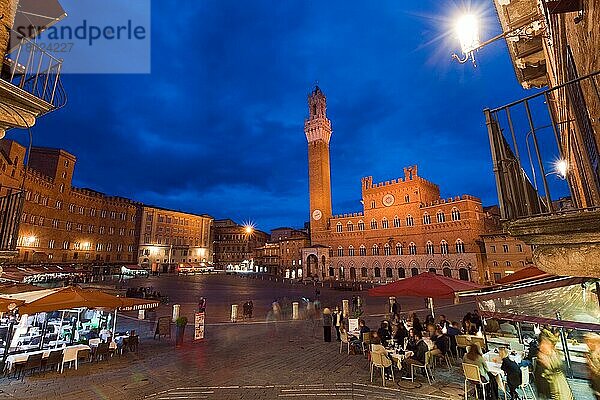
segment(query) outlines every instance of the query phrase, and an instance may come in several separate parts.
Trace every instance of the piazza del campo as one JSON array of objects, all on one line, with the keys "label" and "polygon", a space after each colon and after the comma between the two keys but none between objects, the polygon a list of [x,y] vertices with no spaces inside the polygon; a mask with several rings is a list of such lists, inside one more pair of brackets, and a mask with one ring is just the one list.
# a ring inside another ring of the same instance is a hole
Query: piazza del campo
[{"label": "piazza del campo", "polygon": [[201,0],[176,3],[156,0],[0,0],[0,50],[3,54],[0,91],[0,399],[330,399],[600,399],[600,0],[345,1]]}]

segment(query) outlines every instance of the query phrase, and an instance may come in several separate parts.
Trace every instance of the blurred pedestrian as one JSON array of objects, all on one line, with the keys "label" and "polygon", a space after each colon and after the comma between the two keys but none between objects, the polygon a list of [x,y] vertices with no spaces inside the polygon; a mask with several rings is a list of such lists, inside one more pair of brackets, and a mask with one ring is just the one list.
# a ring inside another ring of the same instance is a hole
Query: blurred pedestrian
[{"label": "blurred pedestrian", "polygon": [[589,354],[587,356],[588,367],[589,373],[589,379],[590,385],[592,389],[597,400],[600,400],[600,334],[595,333],[591,333],[585,336],[585,340],[590,350]]},{"label": "blurred pedestrian", "polygon": [[538,357],[534,373],[539,396],[543,399],[558,400],[573,400],[574,398],[563,371],[563,364],[559,355],[555,348],[558,338],[551,332],[547,330],[540,332]]},{"label": "blurred pedestrian", "polygon": [[343,320],[343,315],[341,311],[337,305],[332,315],[333,321],[333,327],[334,325],[336,331],[337,341],[341,341],[340,332],[340,328],[342,324]]}]

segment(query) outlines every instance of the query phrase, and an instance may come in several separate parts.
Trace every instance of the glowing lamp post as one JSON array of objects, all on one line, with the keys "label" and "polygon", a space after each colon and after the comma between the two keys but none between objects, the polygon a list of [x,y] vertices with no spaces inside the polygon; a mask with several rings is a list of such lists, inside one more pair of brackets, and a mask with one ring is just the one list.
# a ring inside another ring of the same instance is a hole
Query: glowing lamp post
[{"label": "glowing lamp post", "polygon": [[458,56],[457,54],[453,54],[452,58],[457,60],[460,63],[465,63],[470,59],[475,65],[474,51],[480,47],[479,32],[479,24],[476,17],[471,14],[467,14],[460,17],[457,21],[455,27],[455,32],[460,42],[463,57]]},{"label": "glowing lamp post", "polygon": [[564,159],[560,159],[555,162],[554,167],[554,173],[563,180],[566,179],[569,168],[568,161]]}]

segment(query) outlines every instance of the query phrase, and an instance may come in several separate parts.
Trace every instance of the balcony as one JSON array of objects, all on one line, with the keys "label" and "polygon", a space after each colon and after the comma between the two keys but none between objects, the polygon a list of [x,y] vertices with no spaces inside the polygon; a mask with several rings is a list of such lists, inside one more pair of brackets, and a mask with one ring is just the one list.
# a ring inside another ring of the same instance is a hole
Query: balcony
[{"label": "balcony", "polygon": [[0,120],[0,129],[5,130],[16,127],[24,128],[33,126],[38,117],[62,107],[66,104],[66,95],[60,77],[62,65],[62,60],[55,57],[27,38],[22,38],[12,51],[5,56],[0,75]]},{"label": "balcony", "polygon": [[536,265],[547,272],[562,275],[585,276],[600,276],[600,178],[600,155],[598,149],[598,138],[600,134],[600,111],[596,106],[600,98],[595,88],[600,87],[600,70],[593,73],[501,107],[485,111],[501,215],[504,228],[510,235],[535,246],[533,260]]},{"label": "balcony", "polygon": [[11,259],[18,254],[17,243],[21,213],[24,199],[24,192],[20,190],[0,197],[0,262]]}]

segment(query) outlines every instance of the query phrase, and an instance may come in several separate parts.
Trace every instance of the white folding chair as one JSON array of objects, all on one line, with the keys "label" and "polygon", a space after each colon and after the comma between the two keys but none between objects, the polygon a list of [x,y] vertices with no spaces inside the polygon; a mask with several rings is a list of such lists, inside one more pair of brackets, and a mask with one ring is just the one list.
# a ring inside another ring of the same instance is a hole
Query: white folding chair
[{"label": "white folding chair", "polygon": [[340,354],[341,354],[344,343],[345,344],[347,345],[347,354],[349,354],[350,343],[348,338],[348,334],[345,332],[341,332],[340,337],[341,338],[340,345]]},{"label": "white folding chair", "polygon": [[411,381],[415,382],[414,381],[414,369],[417,368],[421,369],[422,368],[424,369],[426,376],[430,385],[432,385],[432,381],[436,381],[433,375],[432,367],[431,369],[432,356],[430,351],[429,351],[425,353],[425,365],[410,364],[411,366]]},{"label": "white folding chair", "polygon": [[529,399],[526,389],[529,388],[530,392],[531,392],[533,400],[536,400],[535,394],[533,389],[530,383],[529,375],[529,371],[528,367],[521,367],[521,377],[522,381],[520,386],[519,387],[523,392],[524,398],[527,400]]},{"label": "white folding chair", "polygon": [[463,369],[465,377],[464,388],[464,392],[465,400],[467,400],[468,396],[468,391],[467,387],[468,383],[473,383],[476,385],[475,390],[476,396],[479,400],[477,388],[477,385],[481,385],[483,389],[483,399],[486,400],[486,386],[489,382],[483,382],[480,374],[479,367],[475,365],[463,362]]},{"label": "white folding chair", "polygon": [[382,382],[382,386],[385,386],[385,368],[390,367],[392,375],[392,380],[394,380],[393,370],[392,365],[392,361],[386,356],[383,353],[371,351],[371,359],[370,370],[371,382],[373,382],[373,372],[374,368],[378,368],[381,370]]}]

